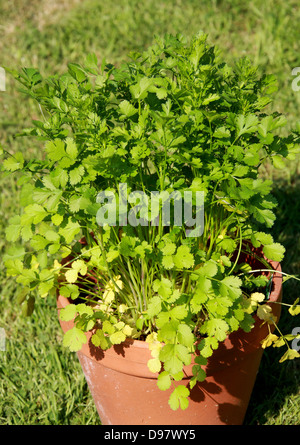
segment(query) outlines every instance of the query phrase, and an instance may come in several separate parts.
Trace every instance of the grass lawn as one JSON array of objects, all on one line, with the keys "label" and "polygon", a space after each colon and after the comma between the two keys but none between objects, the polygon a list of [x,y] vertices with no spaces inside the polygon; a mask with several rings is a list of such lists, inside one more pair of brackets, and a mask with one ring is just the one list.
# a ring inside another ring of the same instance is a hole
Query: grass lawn
[{"label": "grass lawn", "polygon": [[[300,8],[298,0],[253,0],[245,3],[240,0],[126,0],[113,1],[85,0],[30,0],[0,1],[0,66],[15,68],[35,66],[45,75],[63,72],[68,62],[80,62],[88,52],[95,52],[100,60],[104,58],[109,62],[118,63],[132,50],[145,48],[152,43],[155,34],[180,33],[188,36],[201,30],[208,34],[210,42],[217,45],[229,62],[240,56],[249,55],[262,71],[276,74],[279,86],[272,107],[286,116],[291,128],[300,120],[300,93],[292,90],[292,69],[300,65]],[[0,327],[6,331],[6,351],[0,351],[0,425],[62,424],[92,425],[101,424],[76,357],[61,346],[62,335],[57,318],[54,300],[38,301],[33,319],[23,318],[16,299],[17,287],[13,279],[7,278],[2,260],[8,249],[4,232],[9,218],[19,212],[18,205],[19,195],[15,177],[0,175]],[[272,349],[265,352],[245,420],[247,425],[300,425],[300,361],[277,363],[282,351]],[[295,160],[286,169],[276,172],[269,166],[261,174],[274,179],[274,195],[278,198],[277,220],[274,230],[274,238],[286,247],[287,252],[283,265],[283,271],[298,275],[300,268],[300,160]],[[0,92],[0,141],[11,154],[21,149],[27,159],[39,155],[39,145],[31,140],[14,136],[41,114],[39,108],[19,93],[12,79],[6,78],[6,92]],[[284,285],[284,301],[293,302],[299,294],[299,282],[289,280]],[[290,321],[283,312],[280,324],[285,333],[290,333],[294,327],[300,326],[299,317]]]}]

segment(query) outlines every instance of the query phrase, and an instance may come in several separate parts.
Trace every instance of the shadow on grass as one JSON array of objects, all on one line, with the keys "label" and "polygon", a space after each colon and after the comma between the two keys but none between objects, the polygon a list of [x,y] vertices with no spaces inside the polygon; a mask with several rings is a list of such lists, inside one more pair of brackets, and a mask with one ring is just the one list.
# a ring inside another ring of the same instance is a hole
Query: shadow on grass
[{"label": "shadow on grass", "polygon": [[[267,348],[264,353],[244,423],[250,425],[256,425],[268,423],[300,424],[300,397],[299,393],[300,375],[300,359],[278,363],[286,348],[281,348]],[[286,249],[285,258],[282,263],[283,272],[299,276],[300,266],[300,182],[299,178],[290,184],[277,183],[273,194],[278,202],[276,213],[277,219],[272,231],[274,240],[283,244]],[[283,302],[292,304],[300,294],[300,281],[290,279],[283,284]],[[285,334],[290,334],[295,327],[300,327],[299,316],[292,318],[284,306],[279,323],[279,328]],[[293,398],[293,408],[287,406],[291,398]]]}]

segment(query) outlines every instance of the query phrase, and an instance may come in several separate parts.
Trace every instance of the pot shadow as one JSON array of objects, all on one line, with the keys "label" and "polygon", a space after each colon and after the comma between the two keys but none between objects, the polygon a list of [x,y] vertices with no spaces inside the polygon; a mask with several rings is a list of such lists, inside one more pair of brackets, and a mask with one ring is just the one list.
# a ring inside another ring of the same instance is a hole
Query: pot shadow
[{"label": "pot shadow", "polygon": [[208,397],[211,398],[217,405],[217,401],[214,399],[213,395],[220,394],[222,390],[221,391],[221,387],[216,384],[212,382],[208,382],[204,381],[206,382],[201,382],[201,384],[198,383],[191,391],[190,389],[190,398],[195,402],[203,402],[207,396]]},{"label": "pot shadow", "polygon": [[[257,359],[251,363],[252,357],[256,357],[251,354],[249,366],[249,347],[251,348],[252,342],[247,342],[247,337],[233,336],[232,341],[232,347],[229,351],[223,342],[221,343],[212,358],[208,360],[207,366],[205,367],[207,378],[202,382],[198,382],[190,392],[190,399],[197,403],[202,402],[211,403],[218,406],[218,415],[220,419],[224,424],[237,425],[241,424],[245,415],[245,411],[246,402],[240,406],[233,403],[229,403],[226,393],[234,400],[235,398],[248,401],[254,383],[255,373],[252,369],[256,370],[257,366]],[[242,379],[237,381],[234,377],[234,374],[242,375]],[[253,349],[254,354],[258,349]],[[250,378],[250,386],[247,385]],[[246,352],[242,352],[245,348]]]},{"label": "pot shadow", "polygon": [[[280,414],[280,422],[285,422],[285,414],[288,422],[300,424],[299,413],[294,420],[289,417],[287,403],[293,396],[299,394],[300,374],[300,359],[279,363],[279,359],[286,352],[286,347],[272,348],[265,349],[244,421],[244,425],[261,425],[275,419]],[[290,185],[283,182],[276,182],[276,189],[273,190],[273,194],[277,200],[278,204],[276,208],[276,221],[272,229],[272,235],[275,241],[281,243],[286,249],[285,257],[282,263],[282,271],[291,274],[299,275],[300,265],[300,203],[299,199],[300,191],[300,185],[299,176],[291,179]],[[294,328],[300,327],[299,317],[291,317],[283,305],[278,325],[280,330],[285,334],[291,334]],[[283,285],[283,303],[292,304],[299,296],[299,282],[295,280],[288,280]],[[297,413],[297,407],[290,410]],[[300,348],[300,340],[297,344]]]},{"label": "pot shadow", "polygon": [[97,347],[92,343],[91,338],[90,338],[88,342],[89,351],[92,358],[93,358],[97,361],[100,361],[104,359],[105,355],[104,356],[104,352],[101,348]]},{"label": "pot shadow", "polygon": [[227,424],[231,425],[240,424],[243,416],[243,409],[240,407],[233,404],[227,402],[221,403],[217,400],[216,396],[222,393],[223,390],[217,383],[205,381],[197,384],[190,392],[190,399],[197,403],[202,403],[210,399],[213,404],[218,405],[218,415],[221,421]]},{"label": "pot shadow", "polygon": [[[100,361],[104,359],[106,351],[104,351],[100,348],[95,346],[92,342],[90,337],[88,344],[88,345],[91,356],[97,361]],[[125,357],[125,353],[127,348],[128,348],[133,344],[134,340],[128,339],[123,343],[117,345],[113,345],[113,349],[115,353],[124,357]]]},{"label": "pot shadow", "polygon": [[114,351],[119,355],[122,355],[124,358],[125,356],[126,349],[130,347],[134,342],[134,340],[130,339],[127,338],[122,344],[114,345],[113,346]]}]

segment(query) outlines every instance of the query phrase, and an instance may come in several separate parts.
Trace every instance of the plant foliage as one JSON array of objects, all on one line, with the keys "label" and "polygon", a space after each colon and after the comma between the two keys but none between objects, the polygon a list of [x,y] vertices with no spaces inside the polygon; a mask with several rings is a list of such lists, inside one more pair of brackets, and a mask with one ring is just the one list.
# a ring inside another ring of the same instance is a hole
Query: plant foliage
[{"label": "plant foliage", "polygon": [[[285,159],[293,159],[297,150],[297,135],[281,136],[278,130],[286,124],[285,118],[279,113],[267,113],[266,109],[276,88],[276,79],[271,75],[260,75],[247,58],[240,59],[233,68],[222,60],[216,48],[207,44],[207,35],[199,34],[188,43],[182,36],[167,36],[160,38],[144,53],[131,52],[129,61],[118,67],[104,61],[100,64],[94,54],[88,55],[83,65],[72,63],[65,74],[45,78],[33,67],[10,73],[22,84],[22,91],[38,102],[42,112],[42,121],[34,120],[32,128],[24,130],[23,134],[44,141],[44,150],[39,159],[27,159],[22,153],[10,154],[3,148],[3,171],[21,173],[18,180],[21,191],[22,214],[12,217],[6,230],[7,240],[12,243],[21,240],[30,247],[25,251],[14,246],[5,258],[7,270],[22,287],[23,313],[32,313],[35,297],[55,296],[57,290],[72,303],[60,312],[62,321],[75,320],[74,327],[64,335],[64,344],[73,351],[79,350],[86,341],[85,331],[93,331],[92,344],[105,350],[130,338],[146,340],[152,356],[148,364],[150,370],[158,375],[158,388],[166,390],[183,377],[183,368],[194,360],[190,389],[206,377],[204,368],[208,359],[230,333],[239,329],[251,331],[255,314],[267,324],[277,326],[265,289],[268,280],[263,272],[270,268],[268,260],[281,261],[285,252],[283,246],[274,241],[270,231],[275,220],[274,208],[278,205],[271,193],[272,181],[260,179],[259,168],[266,160],[281,169]],[[142,211],[137,202],[129,202],[127,212],[134,211],[140,218],[140,225],[113,224],[99,225],[97,215],[103,205],[96,199],[100,191],[109,191],[119,196],[119,184],[127,184],[127,191],[160,192],[161,203],[154,213]],[[171,220],[166,226],[159,215],[167,193],[178,192],[182,197],[186,191],[204,194],[204,227],[201,236],[187,236],[186,227]],[[172,409],[188,407],[189,388],[178,385],[171,394],[169,404]],[[260,252],[261,274],[254,274],[250,266],[241,261],[242,254],[250,251],[250,245]],[[291,336],[275,336],[271,331],[263,346],[284,344],[288,347],[283,359],[299,356],[288,344]],[[290,311],[293,316],[300,312],[297,301]]]}]

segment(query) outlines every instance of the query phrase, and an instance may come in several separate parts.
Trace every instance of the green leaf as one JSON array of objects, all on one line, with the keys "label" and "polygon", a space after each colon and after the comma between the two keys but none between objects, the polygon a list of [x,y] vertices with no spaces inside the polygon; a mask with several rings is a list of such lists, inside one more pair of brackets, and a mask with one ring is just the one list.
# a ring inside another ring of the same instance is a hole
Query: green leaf
[{"label": "green leaf", "polygon": [[202,366],[206,366],[208,361],[207,358],[204,357],[200,355],[197,355],[194,360],[197,364]]},{"label": "green leaf", "polygon": [[[31,204],[27,206],[26,206],[24,210],[26,215],[30,218],[33,224],[37,224],[44,220],[48,214],[48,213],[44,208],[44,207],[38,204]],[[30,223],[29,222],[28,218],[25,223],[26,224]]]},{"label": "green leaf", "polygon": [[21,224],[21,220],[20,216],[17,215],[9,219],[9,224],[7,228],[5,229],[6,237],[7,241],[14,242],[16,242],[18,239],[20,235],[21,227],[20,222]]},{"label": "green leaf", "polygon": [[299,315],[300,313],[300,305],[298,305],[299,299],[298,297],[293,304],[288,310],[291,315],[294,316]]},{"label": "green leaf", "polygon": [[184,324],[180,324],[178,327],[177,334],[179,343],[183,345],[188,347],[192,347],[194,343],[195,339],[194,335],[191,330],[191,329],[188,325]]},{"label": "green leaf", "polygon": [[96,53],[91,53],[87,55],[85,62],[85,66],[91,73],[96,75],[98,72],[98,63],[97,56],[94,54]]},{"label": "green leaf", "polygon": [[256,145],[251,145],[253,146],[250,146],[245,154],[243,159],[245,163],[249,166],[256,166],[258,165],[260,161],[260,157],[259,152],[260,146]]},{"label": "green leaf", "polygon": [[272,227],[276,218],[274,212],[269,209],[259,208],[261,207],[256,207],[254,208],[253,209],[253,214],[255,218],[258,222],[263,223],[268,227]]},{"label": "green leaf", "polygon": [[180,407],[183,410],[187,409],[189,404],[189,402],[188,398],[190,393],[187,387],[186,387],[182,385],[178,385],[171,394],[168,402],[171,409],[175,411],[176,410]]},{"label": "green leaf", "polygon": [[203,324],[203,328],[201,328],[201,332],[205,332],[211,337],[215,337],[218,341],[222,342],[226,339],[229,328],[228,324],[223,320],[219,318],[214,318],[207,321]]},{"label": "green leaf", "polygon": [[80,166],[70,171],[69,172],[69,179],[71,184],[74,185],[80,182],[83,175],[85,171],[84,167],[81,164]]},{"label": "green leaf", "polygon": [[75,304],[70,304],[64,308],[61,309],[60,312],[59,318],[63,321],[70,321],[74,319],[77,313],[77,308]]},{"label": "green leaf", "polygon": [[87,343],[87,338],[83,331],[77,328],[78,327],[74,327],[67,331],[64,335],[63,342],[63,346],[68,347],[71,352],[76,352],[80,350],[81,350],[82,346]]},{"label": "green leaf", "polygon": [[28,296],[26,300],[23,302],[22,307],[22,315],[25,317],[31,316],[34,310],[35,302],[35,298],[32,296]]},{"label": "green leaf", "polygon": [[176,254],[173,258],[174,263],[176,267],[180,269],[185,268],[190,268],[194,266],[194,258],[192,254],[190,252],[190,248],[186,245],[182,245],[178,247]]},{"label": "green leaf", "polygon": [[281,363],[287,360],[292,360],[300,357],[300,353],[294,349],[288,348],[284,355],[280,358],[279,362]]},{"label": "green leaf", "polygon": [[186,305],[177,305],[170,310],[169,314],[172,319],[177,320],[182,320],[187,316],[188,312]]},{"label": "green leaf", "polygon": [[137,84],[131,86],[130,89],[133,98],[138,99],[143,99],[147,96],[148,92],[150,86],[153,85],[153,80],[149,78],[145,77],[142,77]]},{"label": "green leaf", "polygon": [[106,337],[104,333],[101,329],[97,329],[96,333],[92,335],[91,340],[94,345],[94,346],[99,347],[103,350],[106,350],[110,348],[111,346],[111,342],[110,342],[108,337]]},{"label": "green leaf", "polygon": [[2,259],[4,263],[8,260],[13,260],[21,258],[23,258],[26,253],[25,248],[22,246],[14,245],[14,246],[7,248],[6,252],[3,256]]},{"label": "green leaf", "polygon": [[24,160],[23,156],[21,152],[19,152],[15,154],[7,159],[6,158],[3,162],[3,166],[5,170],[13,172],[22,169],[24,164]]},{"label": "green leaf", "polygon": [[223,126],[224,127],[219,127],[215,130],[213,135],[214,137],[222,139],[223,138],[228,138],[230,137],[230,133],[229,129],[225,129],[227,128]]},{"label": "green leaf", "polygon": [[157,385],[160,390],[164,391],[169,389],[172,383],[169,373],[165,371],[164,371],[160,373],[157,379]]},{"label": "green leaf", "polygon": [[179,372],[175,374],[172,374],[172,378],[176,381],[181,381],[185,376],[184,372],[182,371]]},{"label": "green leaf", "polygon": [[241,136],[242,134],[255,132],[257,130],[258,118],[254,114],[250,114],[246,116],[242,115],[238,115],[237,120],[236,118],[237,133],[237,137]]},{"label": "green leaf", "polygon": [[44,234],[45,237],[48,241],[56,243],[57,242],[59,242],[60,238],[59,234],[53,230],[47,230]]},{"label": "green leaf", "polygon": [[213,93],[214,94],[211,94],[203,100],[202,104],[205,105],[209,104],[209,103],[217,100],[221,97],[217,94]]},{"label": "green leaf", "polygon": [[191,355],[189,349],[185,346],[181,344],[169,344],[164,345],[160,351],[159,355],[159,359],[164,363],[164,369],[174,375],[182,371],[182,366],[191,364]]},{"label": "green leaf", "polygon": [[45,248],[49,243],[49,241],[42,236],[40,235],[36,235],[31,239],[30,243],[33,249],[37,251],[45,249]]},{"label": "green leaf", "polygon": [[217,241],[217,246],[222,248],[223,249],[227,252],[230,253],[234,252],[236,248],[237,242],[231,238],[224,238],[219,241]]},{"label": "green leaf", "polygon": [[71,284],[67,284],[60,287],[60,294],[66,298],[70,298],[74,300],[78,298],[79,294],[79,289],[77,285]]},{"label": "green leaf", "polygon": [[74,160],[77,158],[78,154],[78,150],[75,142],[74,139],[70,138],[66,138],[66,152],[70,158]]},{"label": "green leaf", "polygon": [[87,304],[83,303],[81,303],[76,305],[78,313],[81,315],[86,314],[90,316],[94,315],[93,308]]},{"label": "green leaf", "polygon": [[52,221],[55,226],[59,226],[62,222],[63,220],[63,216],[58,214],[54,214],[56,215],[52,215],[51,218]]},{"label": "green leaf", "polygon": [[56,168],[50,175],[52,184],[56,187],[54,188],[58,188],[60,187],[64,189],[65,188],[68,181],[68,172],[61,168]]},{"label": "green leaf", "polygon": [[103,332],[110,335],[115,332],[115,328],[113,326],[110,321],[106,320],[103,323],[102,328]]},{"label": "green leaf", "polygon": [[164,354],[160,355],[160,359],[164,362],[164,369],[169,372],[173,374],[175,374],[181,371],[183,366],[183,362],[176,354],[176,352],[175,345],[166,345],[165,348],[168,346],[172,347],[173,351],[174,351],[172,355],[170,355],[167,359],[163,360],[162,359],[161,357],[165,357],[165,355]]},{"label": "green leaf", "polygon": [[50,212],[57,211],[57,209],[60,199],[62,195],[62,191],[60,190],[54,190],[56,191],[51,192],[49,198],[47,199],[46,206],[47,211]]},{"label": "green leaf", "polygon": [[194,365],[192,371],[194,376],[196,377],[196,381],[201,382],[203,382],[206,378],[207,376],[205,370],[201,368],[202,367],[198,365]]},{"label": "green leaf", "polygon": [[147,313],[150,318],[152,318],[160,313],[161,309],[161,298],[157,296],[155,296],[151,298],[149,304],[148,303]]},{"label": "green leaf", "polygon": [[282,169],[286,168],[286,163],[283,157],[279,155],[274,155],[272,158],[272,162],[275,168],[278,169]]},{"label": "green leaf", "polygon": [[174,263],[172,255],[164,255],[162,259],[162,266],[166,269],[168,270],[173,269],[174,265]]},{"label": "green leaf", "polygon": [[160,372],[161,368],[161,363],[159,359],[157,358],[152,358],[154,359],[149,359],[147,363],[147,366],[151,373],[156,373]]},{"label": "green leaf", "polygon": [[71,284],[76,282],[78,277],[78,271],[73,269],[70,269],[66,271],[65,276],[67,282]]},{"label": "green leaf", "polygon": [[106,259],[108,263],[112,262],[117,258],[119,257],[119,251],[117,250],[109,250],[106,255]]},{"label": "green leaf", "polygon": [[54,279],[46,281],[40,283],[38,287],[38,291],[40,296],[43,298],[45,298],[52,289],[54,289]]},{"label": "green leaf", "polygon": [[234,170],[231,176],[240,177],[246,176],[250,168],[244,165],[238,164],[240,165],[236,165]]},{"label": "green leaf", "polygon": [[127,117],[130,117],[136,114],[138,111],[131,103],[126,100],[124,100],[120,102],[119,107],[121,111],[121,113]]},{"label": "green leaf", "polygon": [[217,274],[218,270],[218,267],[215,261],[214,260],[211,260],[207,261],[197,269],[195,270],[195,274],[202,276],[213,277]]},{"label": "green leaf", "polygon": [[165,255],[169,256],[174,254],[176,250],[176,244],[171,242],[167,242],[161,250],[164,256]]},{"label": "green leaf", "polygon": [[8,259],[5,261],[5,265],[7,269],[7,274],[11,276],[21,275],[23,273],[24,265],[23,267],[23,262],[19,259]]},{"label": "green leaf", "polygon": [[269,245],[273,243],[273,237],[269,234],[262,232],[254,232],[253,231],[252,236],[254,239],[258,244],[256,247],[258,247],[262,244],[265,245]]},{"label": "green leaf", "polygon": [[66,154],[65,150],[65,146],[64,142],[60,139],[55,139],[54,141],[50,141],[46,143],[45,149],[48,155],[50,160],[54,161],[58,161],[62,159]]},{"label": "green leaf", "polygon": [[70,208],[71,212],[76,213],[80,211],[80,210],[84,210],[88,209],[89,206],[92,205],[91,201],[83,196],[75,195],[74,195],[70,198],[69,205],[69,210]]},{"label": "green leaf", "polygon": [[[163,342],[167,342],[175,340],[177,333],[179,322],[176,320],[171,320],[166,323],[162,326],[158,332],[158,341]],[[169,319],[169,314],[168,317]]]},{"label": "green leaf", "polygon": [[80,226],[78,222],[74,222],[71,220],[69,220],[68,224],[64,227],[60,227],[59,232],[60,236],[61,234],[65,239],[67,244],[69,244],[73,241],[75,237],[80,231]]},{"label": "green leaf", "polygon": [[285,249],[281,244],[277,243],[274,243],[266,245],[263,248],[263,252],[268,259],[271,260],[280,262],[283,260],[285,252]]},{"label": "green leaf", "polygon": [[220,290],[224,296],[228,295],[234,300],[236,300],[241,296],[242,292],[241,288],[242,284],[242,280],[238,277],[234,276],[227,276],[221,280],[221,283],[222,287]]},{"label": "green leaf", "polygon": [[164,277],[163,276],[161,280],[157,279],[153,282],[153,290],[159,294],[162,298],[166,300],[171,296],[172,292],[172,282],[168,279]]},{"label": "green leaf", "polygon": [[258,132],[261,137],[265,139],[266,139],[268,135],[270,135],[272,131],[280,127],[282,127],[286,125],[286,118],[283,116],[278,116],[280,117],[274,119],[273,116],[269,115],[262,118],[258,126]]},{"label": "green leaf", "polygon": [[125,341],[126,337],[124,333],[122,331],[118,331],[113,333],[109,337],[112,344],[120,344]]},{"label": "green leaf", "polygon": [[85,81],[87,77],[85,73],[81,67],[78,64],[74,63],[69,63],[68,66],[68,70],[72,77],[80,83]]},{"label": "green leaf", "polygon": [[22,227],[21,232],[21,237],[23,241],[28,241],[32,238],[33,234],[31,226],[24,226],[26,227]]},{"label": "green leaf", "polygon": [[215,351],[218,347],[219,343],[216,337],[208,337],[201,340],[198,346],[199,351],[200,351],[202,356],[206,358],[212,356],[214,349]]}]

